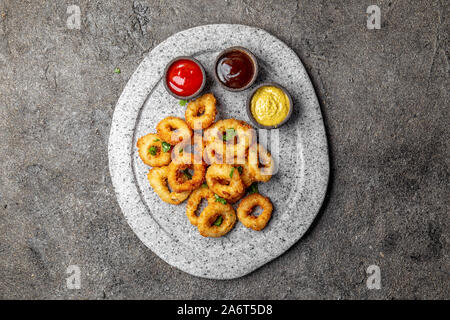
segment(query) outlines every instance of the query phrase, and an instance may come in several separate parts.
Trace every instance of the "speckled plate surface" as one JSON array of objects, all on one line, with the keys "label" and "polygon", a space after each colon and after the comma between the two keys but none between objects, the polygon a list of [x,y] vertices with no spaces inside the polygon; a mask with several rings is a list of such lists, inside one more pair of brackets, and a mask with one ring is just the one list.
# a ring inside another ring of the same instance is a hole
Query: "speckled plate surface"
[{"label": "speckled plate surface", "polygon": [[[321,112],[313,87],[301,62],[294,52],[282,42],[263,30],[241,25],[218,24],[197,27],[177,33],[154,48],[141,63],[127,84],[117,104],[113,117],[109,143],[109,163],[111,176],[118,201],[128,223],[143,243],[168,263],[195,276],[218,279],[227,279],[240,277],[254,270],[280,255],[301,238],[314,219],[322,203],[328,181],[329,169],[327,144]],[[248,47],[257,57],[260,64],[260,74],[254,86],[263,81],[277,81],[290,92],[294,101],[294,111],[289,122],[277,131],[269,134],[268,141],[279,145],[278,171],[269,182],[259,184],[260,193],[269,197],[274,205],[273,216],[267,227],[261,233],[248,229],[238,222],[233,230],[224,237],[216,239],[200,237],[196,227],[190,224],[185,214],[185,203],[178,206],[168,204],[159,199],[150,187],[146,177],[149,169],[139,158],[135,145],[137,138],[151,132],[155,132],[156,124],[167,116],[184,117],[185,107],[181,107],[176,99],[167,93],[161,80],[165,66],[173,58],[180,55],[191,55],[201,61],[207,71],[207,84],[205,92],[213,92],[218,101],[218,119],[235,118],[248,121],[245,109],[245,102],[249,90],[236,93],[226,91],[213,81],[213,64],[217,54],[223,49],[232,46]]]}]

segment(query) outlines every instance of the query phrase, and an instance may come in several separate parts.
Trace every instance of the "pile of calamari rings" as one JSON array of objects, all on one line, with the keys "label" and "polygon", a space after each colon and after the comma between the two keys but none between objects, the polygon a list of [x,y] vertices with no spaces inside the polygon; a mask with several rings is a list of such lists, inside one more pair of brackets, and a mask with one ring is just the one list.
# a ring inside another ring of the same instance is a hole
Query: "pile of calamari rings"
[{"label": "pile of calamari rings", "polygon": [[[258,231],[264,229],[271,218],[273,207],[270,199],[257,192],[257,182],[268,182],[273,175],[275,166],[272,155],[261,145],[257,143],[256,133],[252,126],[242,120],[232,119],[225,119],[214,122],[217,113],[216,106],[216,99],[213,94],[208,93],[188,103],[185,113],[185,119],[170,116],[160,121],[156,127],[156,133],[150,133],[138,139],[137,144],[139,156],[145,164],[153,167],[148,173],[148,180],[155,193],[165,202],[177,205],[187,199],[186,214],[190,223],[198,228],[200,234],[205,237],[221,237],[231,231],[238,219],[245,227]],[[207,206],[197,215],[203,199],[207,201]],[[253,213],[256,207],[262,208],[262,213],[257,216]],[[236,212],[232,205],[240,200]]]}]

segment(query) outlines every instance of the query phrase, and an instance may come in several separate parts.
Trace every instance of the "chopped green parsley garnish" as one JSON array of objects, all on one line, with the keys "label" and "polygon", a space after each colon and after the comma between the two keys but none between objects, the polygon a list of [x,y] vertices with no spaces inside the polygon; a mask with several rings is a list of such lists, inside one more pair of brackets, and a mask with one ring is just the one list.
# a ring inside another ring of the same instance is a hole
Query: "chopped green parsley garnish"
[{"label": "chopped green parsley garnish", "polygon": [[166,152],[170,151],[171,147],[171,145],[170,144],[166,142],[162,142],[162,148],[164,152]]},{"label": "chopped green parsley garnish", "polygon": [[215,201],[218,202],[222,203],[223,204],[227,204],[226,200],[223,198],[222,198],[216,194],[213,196],[215,197]]},{"label": "chopped green parsley garnish", "polygon": [[186,169],[182,171],[185,177],[189,180],[193,179],[192,178],[192,176],[188,169]]},{"label": "chopped green parsley garnish", "polygon": [[230,178],[234,177],[233,176],[233,174],[235,170],[234,166],[233,168],[232,166],[230,174]]},{"label": "chopped green parsley garnish", "polygon": [[252,183],[248,189],[248,192],[251,194],[260,192],[258,191],[258,187],[257,183]]},{"label": "chopped green parsley garnish", "polygon": [[214,223],[215,226],[220,226],[222,224],[223,220],[222,216],[219,216]]},{"label": "chopped green parsley garnish", "polygon": [[232,140],[236,135],[236,130],[233,128],[228,128],[230,129],[226,129],[225,135],[223,135],[223,140],[226,141]]},{"label": "chopped green parsley garnish", "polygon": [[157,152],[157,150],[155,146],[151,146],[148,151],[151,155],[156,156]]}]

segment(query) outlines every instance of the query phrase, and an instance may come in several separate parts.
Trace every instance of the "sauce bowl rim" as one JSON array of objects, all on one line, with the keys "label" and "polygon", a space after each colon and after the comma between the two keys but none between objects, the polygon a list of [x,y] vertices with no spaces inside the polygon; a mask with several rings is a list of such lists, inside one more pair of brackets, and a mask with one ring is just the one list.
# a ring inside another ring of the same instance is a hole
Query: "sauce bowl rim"
[{"label": "sauce bowl rim", "polygon": [[[200,61],[191,56],[177,56],[168,62],[164,70],[164,78],[163,80],[164,86],[167,92],[174,97],[180,100],[191,100],[199,95],[203,90],[206,84],[206,73],[204,68]],[[189,60],[197,64],[201,70],[203,79],[202,78],[202,83],[198,90],[193,94],[189,96],[184,96],[178,95],[170,90],[170,89],[167,82],[167,75],[169,68],[176,62],[180,60]]]},{"label": "sauce bowl rim", "polygon": [[[237,92],[246,90],[254,84],[257,78],[259,71],[259,67],[258,60],[254,54],[247,48],[240,46],[233,46],[225,49],[220,52],[217,56],[215,60],[214,67],[214,75],[216,80],[219,84],[221,86],[228,91]],[[252,77],[248,84],[241,88],[232,88],[227,86],[222,82],[218,76],[217,71],[218,62],[224,55],[231,51],[239,51],[243,52],[248,55],[253,64],[254,68],[254,72]]]},{"label": "sauce bowl rim", "polygon": [[[275,129],[280,127],[286,123],[291,117],[294,105],[293,102],[292,97],[287,89],[278,83],[274,82],[263,82],[252,89],[247,97],[246,104],[246,111],[249,118],[253,125],[259,128],[266,129]],[[258,89],[265,86],[272,86],[276,87],[280,89],[287,95],[289,102],[289,108],[288,113],[284,119],[278,124],[270,126],[267,126],[259,123],[254,117],[251,110],[251,101],[254,95]]]}]

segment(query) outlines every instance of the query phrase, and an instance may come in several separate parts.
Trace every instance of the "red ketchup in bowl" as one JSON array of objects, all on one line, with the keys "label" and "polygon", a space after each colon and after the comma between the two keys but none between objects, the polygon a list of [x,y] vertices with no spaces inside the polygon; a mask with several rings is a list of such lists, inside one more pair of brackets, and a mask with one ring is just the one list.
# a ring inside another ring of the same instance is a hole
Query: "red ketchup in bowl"
[{"label": "red ketchup in bowl", "polygon": [[185,97],[188,97],[194,94],[201,88],[203,81],[203,74],[201,69],[197,63],[191,60],[185,59],[181,59],[172,63],[169,68],[167,72],[166,78],[167,86],[174,94]]}]

